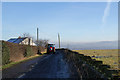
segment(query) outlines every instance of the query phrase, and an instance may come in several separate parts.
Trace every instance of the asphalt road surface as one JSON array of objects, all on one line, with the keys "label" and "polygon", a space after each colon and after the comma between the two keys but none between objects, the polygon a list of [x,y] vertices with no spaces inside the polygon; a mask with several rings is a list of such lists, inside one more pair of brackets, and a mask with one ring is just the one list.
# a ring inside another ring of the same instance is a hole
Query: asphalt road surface
[{"label": "asphalt road surface", "polygon": [[35,64],[30,70],[29,68],[29,71],[19,76],[19,78],[71,78],[71,72],[70,68],[68,64],[64,59],[62,53],[60,51],[56,51],[56,54],[51,54],[46,57],[43,59],[37,62],[36,66]]}]

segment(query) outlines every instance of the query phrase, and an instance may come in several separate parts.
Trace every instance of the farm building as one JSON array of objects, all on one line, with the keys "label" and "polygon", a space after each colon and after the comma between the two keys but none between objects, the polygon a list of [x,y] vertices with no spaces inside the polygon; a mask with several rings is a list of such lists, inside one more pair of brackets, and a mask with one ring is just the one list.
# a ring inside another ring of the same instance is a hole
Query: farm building
[{"label": "farm building", "polygon": [[24,37],[20,37],[16,38],[12,38],[7,41],[13,43],[28,45],[32,45],[34,46],[37,45],[33,42],[32,38]]}]

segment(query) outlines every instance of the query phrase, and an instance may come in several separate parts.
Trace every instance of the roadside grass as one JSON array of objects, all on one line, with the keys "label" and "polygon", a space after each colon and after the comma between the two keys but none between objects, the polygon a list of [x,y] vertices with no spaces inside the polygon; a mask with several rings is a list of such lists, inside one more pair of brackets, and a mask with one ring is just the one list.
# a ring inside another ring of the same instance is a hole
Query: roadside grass
[{"label": "roadside grass", "polygon": [[46,53],[46,48],[45,51],[41,52],[43,54],[41,55],[37,54],[33,56],[27,57],[26,57],[23,59],[19,61],[13,62],[11,62],[5,65],[1,66],[0,65],[0,70],[8,68],[15,65],[19,63],[21,63],[28,60],[36,58],[40,56],[41,56]]},{"label": "roadside grass", "polygon": [[42,52],[41,53],[43,54],[47,53],[47,49],[46,49]]},{"label": "roadside grass", "polygon": [[39,57],[46,53],[46,48],[45,51],[42,52],[41,51],[42,55],[37,54],[33,56],[29,57],[27,57],[19,61],[13,62],[9,62],[11,63],[1,66],[0,65],[0,70],[5,69],[6,69],[19,63],[21,63],[25,61]]},{"label": "roadside grass", "polygon": [[109,50],[72,50],[78,52],[81,54],[85,54],[83,55],[89,56],[93,59],[95,59],[99,61],[103,61],[103,64],[110,65],[111,68],[109,69],[114,70],[118,70],[118,63],[119,65],[118,58],[118,49],[113,49]]},{"label": "roadside grass", "polygon": [[2,69],[6,69],[19,63],[21,63],[28,60],[36,58],[41,56],[43,55],[40,55],[36,54],[36,55],[26,58],[25,58],[22,60],[14,62],[9,62],[11,63],[1,66],[0,67],[0,71]]}]

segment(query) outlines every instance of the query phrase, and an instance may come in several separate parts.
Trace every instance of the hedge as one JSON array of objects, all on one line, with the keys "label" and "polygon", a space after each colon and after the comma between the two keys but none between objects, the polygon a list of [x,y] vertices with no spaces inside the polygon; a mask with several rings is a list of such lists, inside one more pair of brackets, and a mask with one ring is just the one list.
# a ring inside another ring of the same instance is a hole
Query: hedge
[{"label": "hedge", "polygon": [[25,50],[25,51],[24,55],[23,53],[24,57],[29,57],[33,55],[34,55],[33,51],[31,46],[28,45]]},{"label": "hedge", "polygon": [[8,64],[10,62],[10,58],[9,49],[5,43],[3,41],[2,43],[2,65]]}]

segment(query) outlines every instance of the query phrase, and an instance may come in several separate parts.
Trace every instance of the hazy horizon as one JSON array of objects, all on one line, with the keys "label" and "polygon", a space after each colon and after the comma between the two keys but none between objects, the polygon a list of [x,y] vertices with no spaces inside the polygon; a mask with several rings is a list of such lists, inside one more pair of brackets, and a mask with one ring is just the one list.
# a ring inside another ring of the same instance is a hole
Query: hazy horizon
[{"label": "hazy horizon", "polygon": [[[93,49],[118,49],[118,41],[100,41],[96,42],[91,42],[77,43],[71,43],[73,42],[66,43],[62,42],[64,43],[61,43],[61,48],[66,48],[74,50],[80,50]],[[55,46],[56,46],[57,49],[58,47],[58,43],[57,42]]]}]

